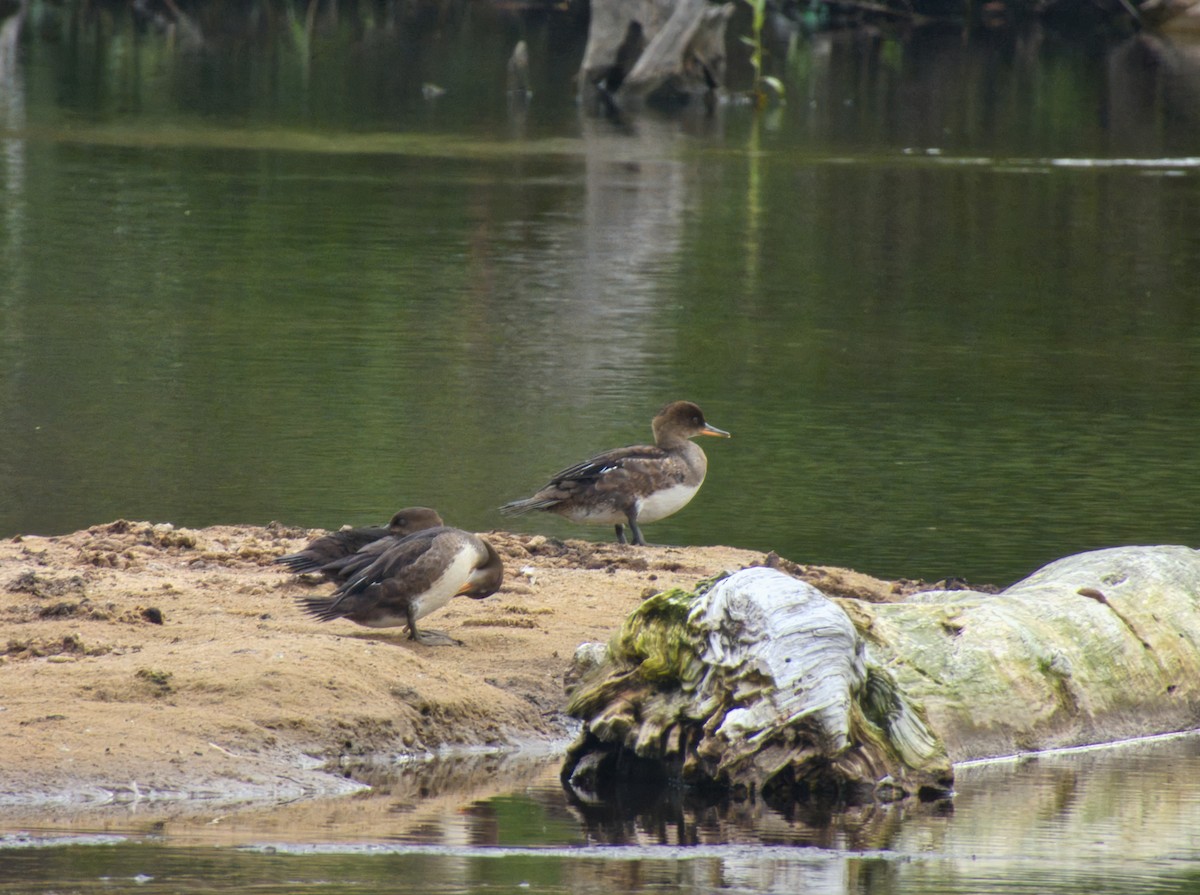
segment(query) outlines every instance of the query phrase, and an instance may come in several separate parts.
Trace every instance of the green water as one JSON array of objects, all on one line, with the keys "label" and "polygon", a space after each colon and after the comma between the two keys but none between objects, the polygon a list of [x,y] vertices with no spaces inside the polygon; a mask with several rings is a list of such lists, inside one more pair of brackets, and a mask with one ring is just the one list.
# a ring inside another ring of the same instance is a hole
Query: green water
[{"label": "green water", "polygon": [[[253,40],[216,36],[202,51],[130,23],[128,10],[71,20],[58,7],[34,2],[0,69],[0,534],[65,532],[122,517],[187,525],[276,520],[321,527],[382,521],[401,505],[432,504],[452,523],[480,530],[510,525],[556,535],[611,536],[546,517],[504,521],[494,507],[532,492],[553,472],[598,450],[648,439],[650,416],[667,399],[693,398],[734,440],[709,443],[710,478],[691,506],[647,530],[652,543],[725,543],[889,575],[1006,583],[1065,553],[1122,543],[1200,543],[1200,288],[1200,109],[1193,56],[1150,41],[1121,44],[919,36],[907,44],[819,38],[801,44],[785,64],[789,104],[759,118],[740,105],[674,120],[648,115],[622,126],[580,115],[570,81],[583,49],[578,25],[562,17],[463,9],[450,21],[319,27],[307,58],[288,30]],[[527,109],[510,106],[499,74],[517,37],[530,42],[536,91]],[[436,102],[421,98],[424,81],[447,88]]]}]

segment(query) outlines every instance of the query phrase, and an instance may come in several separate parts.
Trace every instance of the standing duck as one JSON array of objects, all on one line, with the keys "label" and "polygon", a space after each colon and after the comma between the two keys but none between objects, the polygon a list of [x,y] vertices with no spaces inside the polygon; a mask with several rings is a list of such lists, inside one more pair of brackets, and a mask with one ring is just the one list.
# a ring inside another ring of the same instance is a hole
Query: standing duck
[{"label": "standing duck", "polygon": [[556,513],[574,522],[586,524],[614,524],[618,543],[626,543],[624,527],[628,523],[635,545],[646,545],[639,524],[655,522],[680,510],[694,497],[706,476],[707,460],[703,450],[689,439],[701,435],[730,438],[730,433],[709,425],[697,404],[678,400],[663,407],[651,422],[656,444],[625,447],[607,451],[558,473],[532,497],[507,503],[499,509],[507,516],[538,510]]},{"label": "standing duck", "polygon": [[438,632],[417,630],[417,621],[445,605],[456,595],[480,599],[495,593],[503,582],[502,560],[489,542],[473,534],[454,528],[441,526],[418,531],[387,546],[365,567],[343,576],[344,582],[328,597],[297,597],[305,611],[322,621],[344,618],[367,627],[407,626],[409,638],[426,645],[439,645],[458,642]]},{"label": "standing duck", "polygon": [[417,531],[443,525],[443,521],[436,511],[425,507],[409,507],[395,513],[386,528],[377,526],[343,529],[315,539],[299,552],[279,557],[273,562],[285,566],[291,571],[298,574],[321,571],[331,578],[338,578],[337,567],[326,567],[386,538],[399,539]]}]

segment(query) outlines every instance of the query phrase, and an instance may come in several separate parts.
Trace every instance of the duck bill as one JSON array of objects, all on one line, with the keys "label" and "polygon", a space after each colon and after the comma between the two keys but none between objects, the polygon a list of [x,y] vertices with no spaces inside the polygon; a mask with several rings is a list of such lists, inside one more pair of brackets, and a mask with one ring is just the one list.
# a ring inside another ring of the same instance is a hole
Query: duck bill
[{"label": "duck bill", "polygon": [[704,428],[700,430],[699,434],[708,436],[730,438],[732,435],[728,432],[708,424],[705,424]]},{"label": "duck bill", "polygon": [[493,591],[485,589],[482,593],[479,588],[479,584],[468,581],[455,592],[454,596],[466,596],[472,599],[479,600],[491,595]]}]

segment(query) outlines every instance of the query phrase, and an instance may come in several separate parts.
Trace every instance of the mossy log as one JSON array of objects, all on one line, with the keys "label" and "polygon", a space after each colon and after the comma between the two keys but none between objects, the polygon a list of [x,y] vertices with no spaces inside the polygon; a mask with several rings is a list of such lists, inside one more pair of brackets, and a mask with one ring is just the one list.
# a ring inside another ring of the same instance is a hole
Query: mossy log
[{"label": "mossy log", "polygon": [[644,773],[783,799],[823,796],[850,801],[940,796],[952,791],[953,762],[1193,728],[1200,723],[1200,552],[1183,547],[1130,547],[1087,553],[1057,561],[999,594],[957,591],[926,592],[890,605],[831,598],[777,570],[758,568],[651,597],[631,615],[572,694],[568,710],[585,723],[563,766],[563,780],[578,792],[602,792],[612,783]]}]

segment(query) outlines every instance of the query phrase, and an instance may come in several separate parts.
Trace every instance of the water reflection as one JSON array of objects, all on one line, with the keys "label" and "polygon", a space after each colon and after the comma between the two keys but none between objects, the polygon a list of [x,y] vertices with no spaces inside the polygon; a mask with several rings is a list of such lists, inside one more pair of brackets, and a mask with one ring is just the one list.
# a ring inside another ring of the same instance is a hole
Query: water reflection
[{"label": "water reflection", "polygon": [[[1099,884],[1102,891],[1131,891],[1188,879],[1190,863],[1200,860],[1200,787],[1200,740],[1193,736],[1163,738],[1116,747],[1042,755],[1019,762],[967,765],[957,770],[958,791],[952,804],[864,807],[848,812],[825,813],[800,806],[781,812],[755,802],[704,801],[675,791],[629,793],[626,801],[597,810],[566,799],[578,822],[576,839],[568,839],[563,793],[557,788],[554,766],[525,782],[520,795],[474,801],[465,811],[473,843],[507,846],[574,842],[572,849],[533,852],[570,863],[563,876],[572,885],[597,886],[605,877],[622,890],[641,892],[668,883],[689,892],[721,887],[743,892],[1077,892]],[[596,862],[586,846],[603,844],[613,860]],[[454,839],[422,839],[423,845],[454,844]],[[661,862],[664,851],[685,864]],[[495,837],[507,825],[508,839]]]},{"label": "water reflection", "polygon": [[[25,94],[24,71],[19,59],[19,45],[26,14],[26,1],[22,1],[15,9],[0,12],[0,123],[0,190],[4,238],[0,242],[0,267],[9,272],[7,279],[11,289],[0,290],[0,302],[6,309],[14,303],[21,291],[24,274],[25,159],[26,143],[19,137],[25,126]],[[6,341],[15,342],[19,335],[4,328]]]},{"label": "water reflection", "polygon": [[589,842],[608,845],[677,845],[694,846],[736,843],[774,845],[790,844],[860,851],[890,848],[902,824],[915,822],[918,817],[933,821],[953,814],[953,802],[907,803],[900,805],[837,806],[804,802],[775,807],[755,798],[736,800],[714,794],[706,795],[666,785],[623,786],[614,797],[602,803],[589,803],[568,792],[569,804],[587,832]]},{"label": "water reflection", "polygon": [[[564,403],[581,415],[593,412],[592,404],[629,398],[629,372],[653,369],[664,352],[673,353],[679,335],[671,319],[661,312],[670,295],[669,284],[677,276],[685,215],[698,172],[679,159],[679,147],[686,138],[675,123],[653,119],[639,122],[632,137],[603,120],[581,120],[581,208],[542,216],[529,222],[526,231],[491,248],[500,264],[512,273],[503,279],[507,305],[496,338],[508,347],[507,360],[523,375],[519,386],[530,388],[517,402],[525,411],[524,424],[533,432],[548,404]],[[645,406],[657,408],[653,398]]]},{"label": "water reflection", "polygon": [[[1147,31],[1125,40],[1067,39],[1036,27],[977,33],[969,41],[956,29],[932,27],[915,30],[900,47],[878,32],[863,30],[816,34],[801,51],[789,51],[786,39],[776,46],[776,54],[791,63],[793,101],[785,114],[817,141],[850,150],[906,148],[950,154],[970,153],[986,146],[1003,156],[1075,155],[1080,156],[1192,155],[1200,119],[1200,99],[1196,87],[1197,45],[1184,34],[1169,38]],[[1101,66],[1083,81],[1075,79],[1098,58]]]},{"label": "water reflection", "polygon": [[[1123,141],[1133,147],[1142,146],[1147,153],[1157,149],[1154,139],[1164,128],[1166,119],[1178,120],[1193,129],[1200,124],[1200,45],[1194,37],[1181,36],[1174,40],[1152,33],[1144,33],[1113,48],[1108,59],[1108,102],[1103,110],[1106,123],[1121,130]],[[1194,151],[1195,143],[1189,141],[1188,147]]]},{"label": "water reflection", "polygon": [[[477,893],[503,886],[549,891],[709,892],[926,893],[998,893],[1187,891],[1200,877],[1200,741],[1194,735],[959,768],[953,809],[896,806],[817,816],[803,809],[784,814],[755,803],[702,802],[673,793],[596,812],[571,803],[558,784],[555,757],[475,756],[428,764],[354,769],[376,786],[373,793],[228,816],[176,818],[146,831],[115,825],[89,849],[45,826],[0,842],[2,877],[91,890],[145,875],[146,891],[225,891],[229,880],[253,881],[266,892],[303,882],[318,889],[330,880],[355,880],[356,891]],[[66,829],[97,829],[81,816]]]}]

